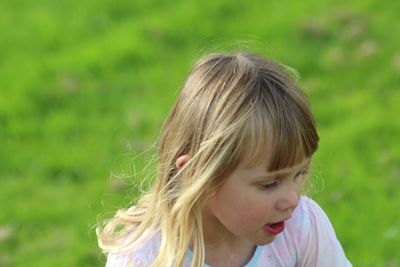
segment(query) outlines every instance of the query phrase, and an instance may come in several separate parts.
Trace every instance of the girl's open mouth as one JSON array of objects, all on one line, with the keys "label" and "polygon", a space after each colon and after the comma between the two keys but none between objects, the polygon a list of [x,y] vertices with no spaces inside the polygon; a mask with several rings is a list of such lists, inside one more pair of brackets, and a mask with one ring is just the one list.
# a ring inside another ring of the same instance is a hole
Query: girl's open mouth
[{"label": "girl's open mouth", "polygon": [[274,235],[276,235],[280,233],[284,230],[285,226],[285,222],[283,221],[280,222],[271,224],[269,224],[265,225],[264,230],[265,231]]}]

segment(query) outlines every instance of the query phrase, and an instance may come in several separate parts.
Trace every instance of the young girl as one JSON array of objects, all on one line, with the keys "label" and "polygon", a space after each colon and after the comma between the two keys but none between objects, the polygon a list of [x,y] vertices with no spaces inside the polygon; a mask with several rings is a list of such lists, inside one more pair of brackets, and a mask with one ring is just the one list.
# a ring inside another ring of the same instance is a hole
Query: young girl
[{"label": "young girl", "polygon": [[323,211],[313,200],[300,195],[310,168],[311,157],[318,147],[318,136],[308,100],[284,67],[261,56],[250,53],[212,54],[201,59],[192,70],[164,126],[160,140],[157,176],[150,192],[142,196],[135,207],[118,211],[114,218],[102,229],[98,229],[99,245],[108,255],[107,266],[156,266],[161,267],[190,266],[194,267],[207,266],[307,266],[336,267],[351,266],[345,255],[329,220]]}]

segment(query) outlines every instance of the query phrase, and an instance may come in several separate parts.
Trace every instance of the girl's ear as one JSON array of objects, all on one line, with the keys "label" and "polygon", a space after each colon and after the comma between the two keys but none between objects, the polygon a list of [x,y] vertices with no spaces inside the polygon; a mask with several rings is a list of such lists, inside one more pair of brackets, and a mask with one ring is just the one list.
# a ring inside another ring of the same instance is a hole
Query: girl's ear
[{"label": "girl's ear", "polygon": [[185,155],[179,156],[176,161],[175,164],[177,169],[180,170],[181,170],[182,167],[190,160],[190,156],[186,154]]}]

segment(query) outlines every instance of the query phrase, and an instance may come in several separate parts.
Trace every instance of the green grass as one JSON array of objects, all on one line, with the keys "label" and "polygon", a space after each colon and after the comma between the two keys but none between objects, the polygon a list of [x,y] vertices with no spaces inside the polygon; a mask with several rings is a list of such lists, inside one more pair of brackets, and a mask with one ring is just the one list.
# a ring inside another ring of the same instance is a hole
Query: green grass
[{"label": "green grass", "polygon": [[313,196],[327,211],[349,258],[355,266],[400,266],[400,217],[397,210],[400,202],[400,122],[398,118],[400,97],[400,45],[398,15],[400,4],[371,0],[346,2],[330,1],[211,1],[20,1],[0,2],[0,175],[2,183],[0,190],[0,266],[100,266],[105,262],[96,244],[94,229],[98,215],[102,218],[110,217],[117,208],[128,205],[136,196],[133,180],[117,178],[137,173],[136,181],[146,174],[139,171],[146,163],[138,155],[153,145],[163,121],[192,63],[205,52],[237,46],[242,40],[251,42],[242,45],[277,59],[299,71],[301,85],[310,97],[321,137],[321,143],[314,162],[315,172],[324,179],[324,188]]}]

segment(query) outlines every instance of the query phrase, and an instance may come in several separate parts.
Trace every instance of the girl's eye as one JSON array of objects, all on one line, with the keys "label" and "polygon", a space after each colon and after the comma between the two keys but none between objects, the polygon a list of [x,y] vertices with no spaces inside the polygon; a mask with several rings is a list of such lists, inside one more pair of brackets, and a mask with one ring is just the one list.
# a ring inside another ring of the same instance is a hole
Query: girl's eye
[{"label": "girl's eye", "polygon": [[278,181],[273,181],[273,182],[265,184],[262,185],[262,188],[265,189],[270,190],[276,188],[278,185]]}]

